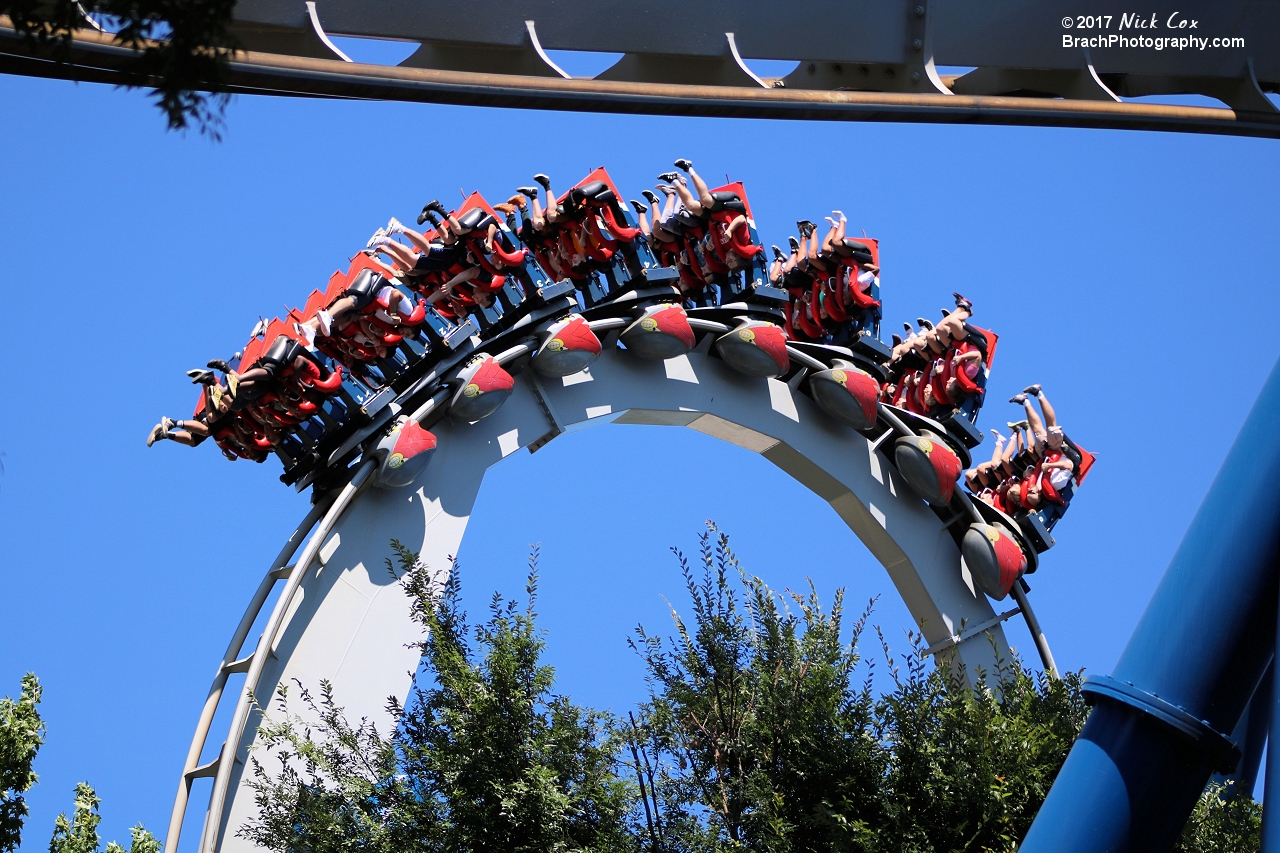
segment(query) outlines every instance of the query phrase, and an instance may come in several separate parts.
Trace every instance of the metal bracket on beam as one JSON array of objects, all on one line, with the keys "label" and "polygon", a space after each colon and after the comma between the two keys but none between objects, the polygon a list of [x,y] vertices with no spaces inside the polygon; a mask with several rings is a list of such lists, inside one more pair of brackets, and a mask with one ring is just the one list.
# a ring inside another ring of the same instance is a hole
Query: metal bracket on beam
[{"label": "metal bracket on beam", "polygon": [[801,366],[796,371],[794,376],[787,382],[788,386],[793,394],[799,393],[803,381],[807,376],[810,370],[809,366]]},{"label": "metal bracket on beam", "polygon": [[349,63],[354,61],[334,44],[324,30],[319,19],[316,4],[313,0],[307,0],[306,6],[310,21],[315,33],[324,45],[330,49],[335,55],[343,61]]},{"label": "metal bracket on beam", "polygon": [[222,667],[222,671],[227,674],[246,673],[252,661],[253,655],[251,654],[243,658],[227,663]]},{"label": "metal bracket on beam", "polygon": [[1120,98],[1103,83],[1092,64],[1086,63],[1084,68],[1071,70],[979,68],[954,80],[951,89],[956,95],[1003,95],[1023,93],[1029,96],[1059,96],[1072,100],[1119,102]]},{"label": "metal bracket on beam", "polygon": [[1126,706],[1192,739],[1216,763],[1219,772],[1232,773],[1240,760],[1240,751],[1228,736],[1218,731],[1205,721],[1197,718],[1183,709],[1128,682],[1122,682],[1108,676],[1091,676],[1085,680],[1082,688],[1086,704],[1093,705],[1101,697]]},{"label": "metal bracket on beam", "polygon": [[184,779],[189,782],[195,779],[204,778],[211,778],[216,776],[217,770],[220,763],[222,750],[220,749],[217,756],[209,762],[184,773]]},{"label": "metal bracket on beam", "polygon": [[404,67],[479,73],[493,73],[523,76],[570,78],[568,74],[553,61],[542,46],[533,20],[525,20],[523,43],[514,43],[509,45],[487,44],[468,44],[443,42],[423,42],[416,52],[399,64]]},{"label": "metal bracket on beam", "polygon": [[533,394],[549,424],[549,431],[529,444],[529,451],[532,455],[556,437],[564,432],[563,425],[555,413],[549,401],[541,384],[541,379],[533,369],[521,372],[527,378]]},{"label": "metal bracket on beam", "polygon": [[744,61],[738,49],[734,33],[727,31],[721,55],[671,55],[652,53],[628,53],[593,79],[664,84],[712,85],[772,88],[770,84],[751,71]]},{"label": "metal bracket on beam", "polygon": [[957,635],[953,635],[923,650],[919,654],[922,658],[930,656],[958,645],[974,637],[986,632],[1021,612],[1020,608],[1015,607]]},{"label": "metal bracket on beam", "polygon": [[561,69],[547,54],[541,45],[536,32],[535,23],[533,20],[525,20],[526,30],[533,48],[537,55],[546,65],[564,79],[569,79],[570,75]]},{"label": "metal bracket on beam", "polygon": [[734,33],[728,31],[725,35],[730,53],[734,61],[741,70],[745,74],[763,88],[770,88],[770,84],[767,83],[757,75],[747,66],[739,52],[736,43]]}]

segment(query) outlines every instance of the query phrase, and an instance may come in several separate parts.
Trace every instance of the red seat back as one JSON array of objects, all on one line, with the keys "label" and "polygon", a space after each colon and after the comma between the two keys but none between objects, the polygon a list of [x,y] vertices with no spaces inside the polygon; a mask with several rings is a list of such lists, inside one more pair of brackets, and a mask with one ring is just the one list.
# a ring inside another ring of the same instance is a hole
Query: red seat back
[{"label": "red seat back", "polygon": [[743,183],[739,181],[726,184],[719,187],[711,188],[710,192],[732,192],[736,194],[743,203],[746,210],[746,216],[754,224],[754,219],[749,201]]},{"label": "red seat back", "polygon": [[598,167],[592,171],[589,175],[577,183],[567,192],[563,194],[557,199],[557,203],[561,204],[567,199],[568,195],[572,190],[596,181],[603,182],[614,194],[621,202],[622,196],[604,167]]},{"label": "red seat back", "polygon": [[238,372],[242,373],[248,370],[253,365],[264,350],[263,343],[261,339],[254,337],[243,349]]}]

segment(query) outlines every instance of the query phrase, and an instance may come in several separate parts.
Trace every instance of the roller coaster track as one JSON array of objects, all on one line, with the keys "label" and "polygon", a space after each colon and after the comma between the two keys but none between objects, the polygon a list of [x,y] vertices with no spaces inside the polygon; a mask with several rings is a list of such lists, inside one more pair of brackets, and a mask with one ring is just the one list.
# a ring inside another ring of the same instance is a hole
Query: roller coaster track
[{"label": "roller coaster track", "polygon": [[[827,34],[799,38],[792,27],[778,29],[776,8],[749,2],[740,14],[667,3],[595,2],[587,10],[546,1],[468,4],[465,19],[444,2],[370,4],[362,2],[286,3],[246,0],[237,5],[234,33],[246,48],[231,60],[225,88],[232,93],[438,103],[595,112],[809,120],[882,121],[1101,128],[1280,137],[1280,112],[1266,96],[1280,78],[1280,18],[1270,6],[1245,3],[1196,4],[1208,34],[1248,36],[1247,47],[1205,51],[1064,49],[1061,17],[1050,4],[964,4],[912,2],[830,8],[816,0],[786,7],[789,22],[832,16],[832,30],[848,27],[849,36],[832,45]],[[78,31],[65,62],[26,42],[0,17],[0,72],[108,83],[147,84],[126,74],[134,53],[103,32]],[[328,32],[422,42],[419,50],[398,67],[353,63],[335,46]],[[569,78],[548,55],[551,49],[623,52],[622,60],[594,78]],[[1204,94],[1228,104],[1228,109],[1123,101],[1121,96]],[[752,73],[744,57],[801,60],[796,72],[778,80]],[[674,21],[694,24],[695,35],[676,38],[662,22],[665,9]],[[976,66],[962,75],[940,75],[934,65]],[[640,17],[635,6],[655,7]]]},{"label": "roller coaster track", "polygon": [[[961,494],[947,507],[935,511],[913,494],[885,453],[885,438],[915,433],[893,410],[883,406],[871,439],[832,420],[791,382],[744,376],[710,353],[718,324],[695,321],[701,340],[690,354],[662,362],[641,359],[617,347],[617,321],[593,323],[605,339],[604,353],[584,373],[552,381],[530,369],[518,371],[513,395],[492,415],[472,424],[447,419],[438,393],[412,414],[438,434],[440,450],[423,473],[406,489],[373,489],[377,457],[361,458],[349,467],[346,484],[328,491],[301,522],[263,577],[219,664],[182,772],[165,848],[176,852],[193,781],[212,776],[213,787],[199,849],[204,853],[250,846],[233,833],[255,814],[246,766],[264,706],[281,683],[330,681],[350,714],[380,718],[386,696],[406,696],[415,664],[409,645],[417,636],[404,593],[383,568],[391,538],[418,545],[429,566],[447,567],[461,542],[485,469],[524,447],[535,451],[560,434],[606,423],[683,426],[759,453],[826,500],[883,564],[934,653],[951,657],[970,674],[992,671],[1000,656],[1009,654],[1000,623],[1021,611],[1031,628],[1048,672],[1053,661],[1027,600],[1015,583],[1016,608],[997,614],[966,573],[951,527],[958,521],[982,520],[977,507]],[[228,736],[215,759],[199,763],[229,675],[244,672],[247,677],[234,703]],[[246,653],[248,634],[277,586],[282,586],[255,647]],[[790,356],[809,370],[827,366],[794,347]],[[661,460],[636,460],[639,476],[662,470]],[[630,472],[614,472],[621,488]],[[576,472],[558,474],[567,487]]]}]

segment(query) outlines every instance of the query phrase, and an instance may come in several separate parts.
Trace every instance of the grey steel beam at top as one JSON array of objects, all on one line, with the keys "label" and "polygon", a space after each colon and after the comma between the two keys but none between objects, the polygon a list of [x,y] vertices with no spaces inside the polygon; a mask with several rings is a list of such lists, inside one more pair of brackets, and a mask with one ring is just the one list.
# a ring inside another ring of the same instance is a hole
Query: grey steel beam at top
[{"label": "grey steel beam at top", "polygon": [[[320,0],[316,8],[326,31],[346,35],[512,47],[523,45],[526,20],[534,20],[542,46],[549,49],[690,56],[718,56],[724,51],[723,33],[732,32],[745,58],[866,63],[904,62],[911,47],[906,37],[911,18],[922,11],[932,22],[932,56],[938,65],[1048,69],[1076,68],[1082,52],[1062,47],[1062,35],[1121,33],[1121,13],[1116,9],[1108,27],[1079,31],[1061,24],[1084,10],[1079,2],[1000,0],[798,0],[786,3],[667,0],[473,0]],[[1162,0],[1136,16],[1146,23],[1156,16],[1157,30],[1129,28],[1123,34],[1245,37],[1245,47],[1209,50],[1093,49],[1093,64],[1106,73],[1231,75],[1251,56],[1259,80],[1280,81],[1280,4],[1248,0]],[[297,0],[240,0],[235,9],[236,20],[300,30],[308,26],[306,11]],[[1193,30],[1175,26],[1180,20],[1197,21]],[[1176,14],[1172,30],[1163,26]]]},{"label": "grey steel beam at top", "polygon": [[[1208,133],[1280,138],[1280,115],[1223,109],[1028,97],[997,97],[688,85],[504,75],[362,64],[279,54],[240,52],[231,63],[227,87],[238,93],[427,102],[521,108],[649,114],[817,120],[895,121],[1104,128]],[[78,33],[72,47],[69,66],[52,62],[46,52],[22,42],[5,19],[0,18],[0,71],[59,78],[77,75],[107,83],[134,55],[102,33]]]}]

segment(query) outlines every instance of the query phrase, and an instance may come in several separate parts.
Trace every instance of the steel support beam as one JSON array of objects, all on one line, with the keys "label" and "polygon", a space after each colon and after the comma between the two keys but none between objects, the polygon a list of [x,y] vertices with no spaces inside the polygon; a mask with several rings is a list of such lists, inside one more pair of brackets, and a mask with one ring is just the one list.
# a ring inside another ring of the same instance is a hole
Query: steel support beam
[{"label": "steel support beam", "polygon": [[[1280,138],[1280,114],[1273,112],[1257,81],[1263,78],[1126,76],[1107,72],[1096,62],[1086,82],[1080,57],[1073,57],[1067,72],[1011,72],[1000,79],[1061,89],[1071,98],[998,96],[990,94],[943,94],[931,83],[912,90],[864,91],[858,87],[889,89],[888,80],[917,73],[928,83],[934,59],[912,64],[873,64],[841,69],[854,77],[843,90],[785,87],[762,88],[736,64],[738,78],[716,78],[717,85],[560,77],[542,59],[536,68],[519,44],[505,50],[530,67],[519,74],[362,64],[320,57],[327,51],[308,18],[307,29],[285,30],[254,23],[256,37],[246,43],[292,45],[300,54],[243,51],[231,61],[225,86],[231,93],[415,102],[610,113],[805,120],[901,122],[1069,127],[1204,133]],[[76,35],[67,64],[56,62],[49,51],[23,42],[4,18],[0,17],[0,73],[144,86],[152,81],[127,76],[134,52],[115,43],[110,35],[87,31]],[[1239,110],[1097,100],[1105,90],[1125,94],[1124,85],[1187,91],[1206,80]],[[985,92],[1002,86],[988,74],[958,86],[961,91],[971,85]],[[816,76],[830,76],[839,62],[825,67],[813,62]],[[943,90],[950,90],[965,78],[938,78]],[[722,60],[687,58],[688,62],[737,62],[732,56]],[[717,37],[728,52],[727,29]],[[856,82],[864,67],[871,83]],[[808,72],[804,65],[786,80]],[[521,22],[526,40],[531,30]],[[1241,69],[1255,68],[1242,59]]]}]

